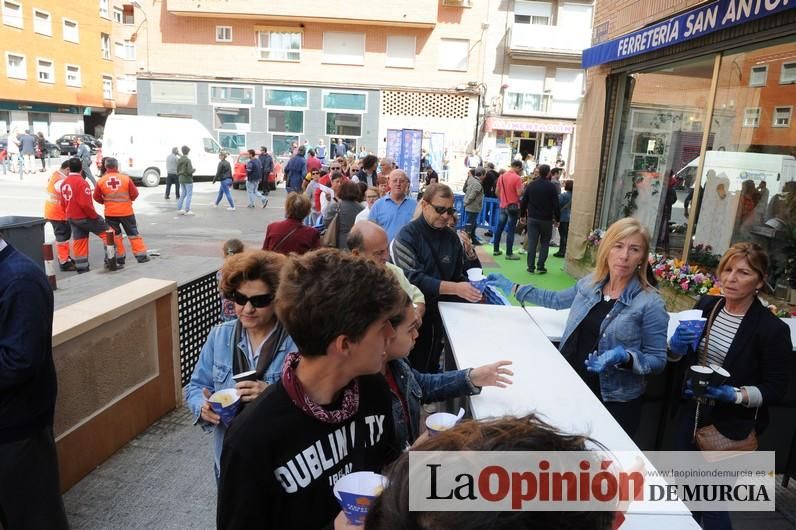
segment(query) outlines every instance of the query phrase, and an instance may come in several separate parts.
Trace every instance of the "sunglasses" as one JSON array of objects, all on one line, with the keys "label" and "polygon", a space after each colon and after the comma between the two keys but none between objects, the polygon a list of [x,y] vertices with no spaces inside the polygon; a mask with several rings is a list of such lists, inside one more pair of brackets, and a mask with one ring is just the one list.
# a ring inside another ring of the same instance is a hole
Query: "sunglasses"
[{"label": "sunglasses", "polygon": [[455,214],[456,213],[456,209],[452,207],[448,208],[447,207],[430,204],[437,214],[442,215],[446,213],[451,216]]},{"label": "sunglasses", "polygon": [[235,304],[242,306],[245,306],[248,302],[255,308],[263,308],[269,306],[273,301],[275,297],[274,293],[269,293],[248,297],[238,292],[234,292],[232,298]]}]

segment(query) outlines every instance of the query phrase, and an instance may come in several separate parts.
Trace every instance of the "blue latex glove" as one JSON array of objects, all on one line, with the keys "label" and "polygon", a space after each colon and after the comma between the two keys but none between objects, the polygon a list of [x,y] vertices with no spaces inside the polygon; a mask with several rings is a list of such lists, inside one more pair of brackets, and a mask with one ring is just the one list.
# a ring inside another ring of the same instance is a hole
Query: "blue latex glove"
[{"label": "blue latex glove", "polygon": [[683,396],[689,399],[692,399],[696,397],[692,389],[691,379],[687,379],[686,382],[686,386],[683,390]]},{"label": "blue latex glove", "polygon": [[606,367],[624,363],[629,359],[629,354],[622,345],[615,347],[600,354],[596,352],[590,353],[585,362],[586,367],[589,372],[598,373],[604,371]]},{"label": "blue latex glove", "polygon": [[682,355],[687,355],[689,346],[697,339],[697,332],[693,329],[687,327],[683,324],[679,324],[669,342],[669,347],[672,352]]},{"label": "blue latex glove", "polygon": [[499,273],[490,273],[487,277],[487,283],[501,290],[507,297],[510,296],[514,285],[514,283],[503,275]]},{"label": "blue latex glove", "polygon": [[735,388],[729,385],[713,386],[708,385],[706,388],[705,396],[716,401],[734,403],[736,399],[736,392]]}]

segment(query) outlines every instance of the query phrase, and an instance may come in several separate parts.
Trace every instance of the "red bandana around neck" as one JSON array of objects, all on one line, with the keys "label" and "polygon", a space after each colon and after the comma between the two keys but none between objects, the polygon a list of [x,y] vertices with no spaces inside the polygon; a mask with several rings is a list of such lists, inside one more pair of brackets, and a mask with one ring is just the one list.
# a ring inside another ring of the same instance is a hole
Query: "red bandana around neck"
[{"label": "red bandana around neck", "polygon": [[300,352],[288,353],[284,366],[281,381],[293,403],[306,414],[320,421],[333,424],[340,423],[349,419],[358,411],[359,401],[359,382],[354,378],[343,390],[342,405],[340,409],[328,410],[321,405],[314,402],[307,395],[303,386],[296,375],[296,369],[301,359]]}]

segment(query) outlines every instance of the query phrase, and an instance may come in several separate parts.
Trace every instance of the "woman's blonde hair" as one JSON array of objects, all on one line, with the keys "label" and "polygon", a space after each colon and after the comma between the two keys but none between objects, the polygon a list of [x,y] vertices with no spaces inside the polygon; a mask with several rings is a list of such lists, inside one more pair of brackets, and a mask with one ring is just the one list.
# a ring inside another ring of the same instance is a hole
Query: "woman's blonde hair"
[{"label": "woman's blonde hair", "polygon": [[615,222],[609,227],[599,244],[594,273],[594,281],[595,285],[608,279],[609,273],[608,260],[608,256],[611,249],[616,243],[629,237],[639,234],[642,236],[643,244],[642,254],[643,258],[642,262],[635,272],[644,290],[652,287],[647,277],[647,264],[650,245],[650,238],[649,231],[636,218],[626,217]]}]

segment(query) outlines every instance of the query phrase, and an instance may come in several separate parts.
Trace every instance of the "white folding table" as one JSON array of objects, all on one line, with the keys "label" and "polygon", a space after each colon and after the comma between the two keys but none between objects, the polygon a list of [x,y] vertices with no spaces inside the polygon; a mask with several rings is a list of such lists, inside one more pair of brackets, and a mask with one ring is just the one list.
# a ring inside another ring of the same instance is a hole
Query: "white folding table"
[{"label": "white folding table", "polygon": [[[452,353],[458,367],[473,367],[501,360],[512,360],[513,384],[507,388],[485,387],[479,395],[470,397],[472,415],[477,419],[534,413],[564,432],[586,434],[613,451],[632,451],[641,453],[638,448],[553,345],[541,328],[520,307],[441,302],[440,310]],[[620,530],[662,528],[670,530],[699,528],[684,504],[678,503],[658,512],[638,512],[632,504]],[[551,327],[559,316],[537,308],[527,308],[529,313],[549,317]],[[652,465],[647,459],[646,466],[651,469]]]}]

